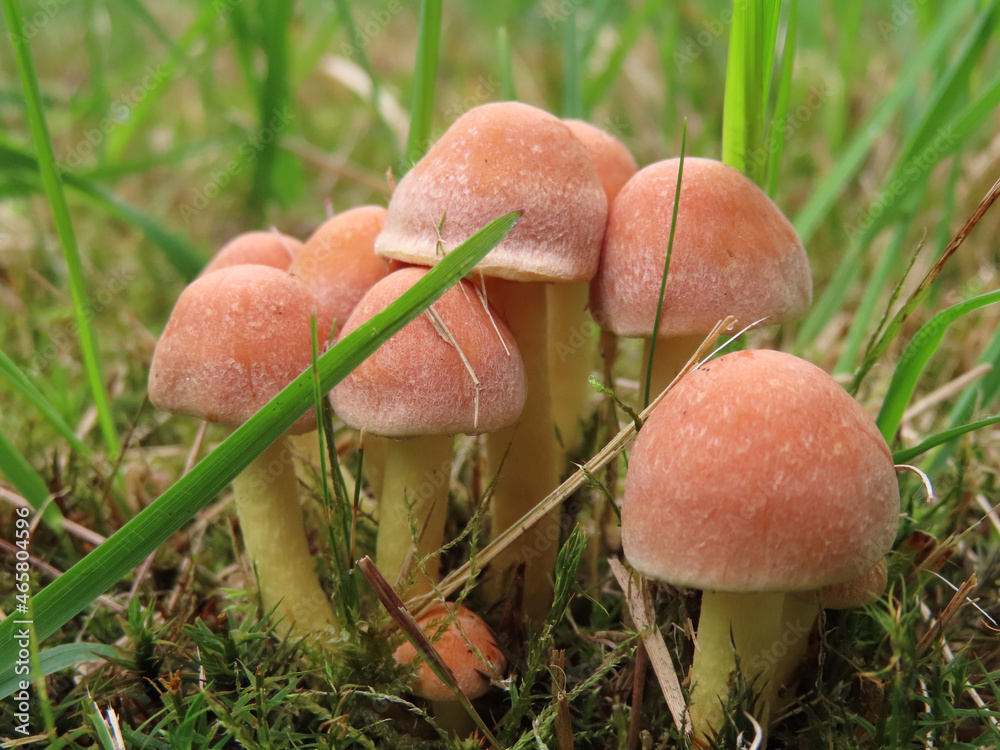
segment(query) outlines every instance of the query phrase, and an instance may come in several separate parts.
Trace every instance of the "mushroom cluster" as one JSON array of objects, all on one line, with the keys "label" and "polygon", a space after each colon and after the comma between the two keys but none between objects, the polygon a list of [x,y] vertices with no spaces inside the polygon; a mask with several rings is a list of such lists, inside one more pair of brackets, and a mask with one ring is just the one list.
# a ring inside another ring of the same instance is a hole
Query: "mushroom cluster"
[{"label": "mushroom cluster", "polygon": [[[245,234],[228,243],[179,300],[154,355],[149,397],[160,408],[234,426],[247,419],[311,362],[311,327],[315,319],[322,347],[360,326],[409,289],[452,249],[497,216],[519,209],[523,218],[470,275],[390,339],[332,391],[330,405],[366,446],[366,488],[377,500],[376,564],[405,600],[433,599],[455,523],[449,521],[456,435],[484,435],[485,460],[474,467],[489,503],[489,533],[495,537],[519,524],[559,483],[574,456],[589,455],[598,336],[645,339],[641,367],[624,360],[616,368],[663,393],[717,322],[732,314],[743,324],[788,322],[811,304],[812,282],[804,245],[780,210],[745,174],[710,158],[666,159],[640,169],[622,141],[585,122],[565,121],[525,103],[503,102],[476,107],[458,119],[398,183],[387,208],[365,206],[332,217],[304,243],[274,232]],[[695,737],[709,741],[724,723],[731,687],[739,677],[757,694],[758,717],[766,724],[769,707],[783,700],[804,652],[804,638],[781,659],[762,658],[791,622],[808,632],[822,607],[856,606],[879,597],[887,580],[884,560],[896,533],[900,501],[891,454],[873,422],[843,388],[818,367],[779,351],[734,352],[702,364],[673,385],[641,428],[628,464],[621,517],[623,550],[632,568],[650,577],[702,591],[696,653],[688,676]],[[262,601],[295,634],[335,633],[337,625],[316,569],[284,440],[267,449],[233,485],[244,545],[257,573]],[[489,617],[511,616],[530,626],[542,623],[553,601],[554,564],[564,526],[558,508],[520,533],[492,560],[475,597]],[[506,662],[487,626],[468,610],[438,602],[421,621],[470,700],[501,676]],[[447,690],[421,667],[415,692],[437,703],[448,699]],[[420,660],[406,644],[395,652],[401,665]],[[290,432],[313,430],[316,415],[306,414]]]}]

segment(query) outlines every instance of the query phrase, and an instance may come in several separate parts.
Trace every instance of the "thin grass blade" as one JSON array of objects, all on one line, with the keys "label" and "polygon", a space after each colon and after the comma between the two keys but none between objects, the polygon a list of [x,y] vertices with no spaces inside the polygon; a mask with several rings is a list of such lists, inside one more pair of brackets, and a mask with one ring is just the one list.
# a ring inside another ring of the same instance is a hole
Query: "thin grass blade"
[{"label": "thin grass blade", "polygon": [[[31,599],[38,640],[44,640],[116,583],[217,495],[252,459],[286,431],[313,403],[313,372],[307,369],[201,462],[106,541]],[[325,393],[410,320],[424,310],[477,264],[509,231],[521,215],[515,211],[492,222],[445,257],[405,294],[322,355],[318,364],[322,388]],[[17,646],[13,638],[15,623],[9,618],[0,624],[0,679],[13,667]]]},{"label": "thin grass blade", "polygon": [[[119,652],[115,647],[103,644],[69,643],[60,645],[47,649],[41,650],[39,654],[42,672],[46,676],[70,667],[98,659],[113,659]],[[5,699],[18,690],[18,684],[21,678],[12,671],[7,671],[0,678],[0,700]]]},{"label": "thin grass blade", "polygon": [[776,99],[774,116],[770,124],[767,141],[766,192],[772,199],[775,194],[785,138],[785,128],[795,55],[798,27],[798,0],[790,0],[790,5],[782,55],[782,63]]},{"label": "thin grass blade", "polygon": [[502,99],[508,101],[515,101],[517,97],[513,68],[512,52],[509,38],[509,34],[506,26],[500,26],[497,31],[498,65]]},{"label": "thin grass blade", "polygon": [[963,435],[994,424],[1000,423],[1000,416],[995,416],[951,428],[928,438],[912,448],[899,450],[893,453],[893,461],[897,464],[908,463],[918,456],[938,446],[953,440]]},{"label": "thin grass blade", "polygon": [[416,59],[410,113],[410,124],[406,155],[408,164],[403,165],[404,170],[418,161],[426,152],[430,145],[433,120],[433,111],[442,20],[442,0],[422,0],[421,5]]},{"label": "thin grass blade", "polygon": [[109,454],[114,456],[118,455],[120,444],[105,387],[97,335],[89,315],[87,286],[74,230],[57,168],[34,65],[19,0],[1,0],[8,27],[23,91],[30,128],[37,156],[38,168],[55,223],[68,273],[82,358],[103,438]]}]

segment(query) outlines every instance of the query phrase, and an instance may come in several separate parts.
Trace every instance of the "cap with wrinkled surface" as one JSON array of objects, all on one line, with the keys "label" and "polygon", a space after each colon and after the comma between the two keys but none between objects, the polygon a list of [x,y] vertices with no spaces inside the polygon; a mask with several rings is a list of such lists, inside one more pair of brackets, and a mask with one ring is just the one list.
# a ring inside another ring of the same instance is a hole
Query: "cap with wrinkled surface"
[{"label": "cap with wrinkled surface", "polygon": [[458,119],[399,183],[391,199],[385,229],[376,242],[377,252],[385,257],[422,265],[432,265],[486,224],[516,209],[524,213],[514,228],[476,267],[486,275],[524,281],[585,281],[596,274],[608,203],[596,170],[582,144],[559,119],[539,109],[512,101],[477,106]]},{"label": "cap with wrinkled surface", "polygon": [[201,276],[228,266],[248,264],[265,265],[286,270],[303,247],[302,243],[296,238],[276,232],[257,231],[244,233],[234,238],[221,248],[202,271]]},{"label": "cap with wrinkled surface", "polygon": [[[449,612],[455,610],[455,605],[437,604],[416,622],[454,674],[458,688],[468,699],[473,700],[485,694],[490,685],[489,677],[499,678],[506,667],[506,660],[488,626],[472,611],[464,607],[458,607],[453,619]],[[414,694],[431,701],[451,701],[456,699],[454,692],[439,679],[422,659],[416,671],[416,679],[413,689]],[[418,656],[415,647],[408,641],[397,648],[394,655],[398,664],[411,665]],[[476,655],[476,649],[483,656],[485,662]]]},{"label": "cap with wrinkled surface", "polygon": [[[732,314],[745,326],[766,316],[771,324],[789,320],[804,311],[812,301],[812,282],[808,259],[797,233],[780,210],[748,177],[730,166],[711,159],[686,158],[684,165],[679,207],[659,330],[661,338],[708,333],[720,319]],[[619,336],[652,338],[671,225],[679,159],[660,161],[639,171],[622,189],[612,205],[598,273],[591,286],[591,306],[595,319]]]},{"label": "cap with wrinkled surface", "polygon": [[[229,425],[242,424],[311,364],[311,317],[316,302],[300,282],[282,270],[262,265],[235,265],[201,276],[182,292],[153,354],[149,377],[149,399],[160,409]],[[313,409],[296,422],[289,432],[300,433],[316,428]]]},{"label": "cap with wrinkled surface", "polygon": [[565,118],[563,121],[574,135],[579,139],[586,149],[597,171],[608,201],[609,209],[618,193],[638,169],[635,159],[624,144],[618,139],[600,128],[585,121]]},{"label": "cap with wrinkled surface", "polygon": [[[514,423],[522,411],[526,393],[524,369],[518,348],[504,322],[494,313],[489,311],[471,284],[463,281],[448,290],[432,307],[445,327],[440,332],[426,312],[401,329],[332,390],[331,401],[338,415],[350,426],[388,437],[491,432]],[[376,284],[359,303],[345,325],[342,335],[346,336],[398,298],[428,272],[426,268],[411,267],[394,272]],[[445,339],[450,334],[457,346]]]},{"label": "cap with wrinkled surface", "polygon": [[629,461],[622,515],[623,550],[633,566],[649,577],[696,588],[735,592],[784,592],[812,590],[855,578],[867,572],[890,549],[898,525],[899,495],[892,455],[874,422],[834,379],[813,364],[781,352],[761,350],[730,353],[693,371],[669,391],[640,430]]},{"label": "cap with wrinkled surface", "polygon": [[327,338],[334,320],[340,329],[358,302],[371,287],[391,271],[389,264],[374,253],[375,238],[383,229],[387,212],[385,208],[374,206],[363,206],[343,212],[325,222],[307,241],[288,270],[291,275],[298,277],[313,294],[317,301],[321,335]]}]

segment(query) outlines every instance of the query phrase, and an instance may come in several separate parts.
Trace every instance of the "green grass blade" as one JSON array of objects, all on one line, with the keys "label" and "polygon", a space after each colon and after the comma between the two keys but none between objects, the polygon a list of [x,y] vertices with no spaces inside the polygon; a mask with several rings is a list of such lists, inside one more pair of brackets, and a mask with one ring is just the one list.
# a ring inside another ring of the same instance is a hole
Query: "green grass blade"
[{"label": "green grass blade", "polygon": [[906,407],[909,403],[922,370],[943,341],[948,328],[953,322],[962,316],[986,306],[1000,302],[1000,290],[984,294],[952,306],[936,314],[919,330],[905,350],[895,370],[876,422],[887,442],[893,440],[901,422]]},{"label": "green grass blade", "polygon": [[798,26],[798,0],[791,0],[782,57],[782,63],[774,115],[771,123],[767,142],[766,193],[773,198],[776,190],[779,170],[784,144],[787,113],[795,55]]},{"label": "green grass blade", "polygon": [[659,331],[666,284],[672,252],[681,193],[683,170],[686,150],[687,122],[685,117],[682,128],[682,138],[678,169],[678,174],[673,205],[670,232],[668,238],[668,246],[665,258],[653,329],[654,334],[650,340],[650,346],[646,377],[643,387],[643,403],[644,407],[649,405],[654,356],[658,338],[655,334]]},{"label": "green grass blade", "polygon": [[[104,644],[68,643],[40,651],[40,661],[43,675],[47,676],[54,673],[81,663],[92,661],[98,658],[108,660],[118,655],[118,651],[114,647]],[[0,675],[0,700],[5,699],[19,689],[17,684],[25,677],[14,674],[11,669]]]},{"label": "green grass blade", "polygon": [[8,430],[4,429],[0,431],[0,469],[7,479],[15,488],[29,503],[36,510],[42,507],[50,494],[46,483],[22,453],[7,437]]},{"label": "green grass blade", "polygon": [[442,0],[422,0],[420,14],[417,50],[410,111],[410,126],[406,153],[407,163],[404,168],[416,163],[426,152],[430,145],[433,120],[433,110],[442,19]]},{"label": "green grass blade", "polygon": [[[38,640],[46,639],[129,572],[217,495],[261,450],[282,435],[313,402],[313,374],[309,368],[242,426],[236,430],[216,449],[105,542],[32,598]],[[521,214],[515,211],[493,221],[453,251],[401,297],[326,352],[319,361],[322,389],[327,392],[386,340],[427,307],[474,267],[479,260],[507,234]],[[0,677],[12,668],[17,647],[13,639],[14,623],[10,618],[0,624]]]},{"label": "green grass blade", "polygon": [[3,7],[24,93],[28,118],[37,156],[39,171],[56,226],[68,272],[81,352],[100,427],[108,452],[113,457],[118,455],[120,445],[105,387],[97,336],[88,313],[88,294],[75,234],[59,176],[43,107],[32,55],[25,29],[19,0],[2,0]]},{"label": "green grass blade", "polygon": [[961,35],[958,30],[970,10],[971,2],[956,2],[943,7],[933,33],[922,46],[920,54],[909,58],[896,78],[896,84],[859,128],[857,134],[839,157],[835,166],[817,187],[793,223],[803,242],[807,244],[820,223],[842,195],[847,183],[857,174],[875,143],[882,138],[887,127],[902,107],[912,101],[920,75]]},{"label": "green grass blade", "polygon": [[928,438],[917,445],[910,448],[897,451],[893,453],[893,459],[895,464],[907,463],[916,457],[925,453],[933,448],[953,440],[965,434],[1000,422],[1000,415],[998,415],[967,424],[951,428]]},{"label": "green grass blade", "polygon": [[745,173],[758,184],[762,183],[767,160],[752,160],[751,156],[763,143],[764,127],[777,27],[777,22],[780,0],[734,0],[726,78],[722,142],[722,160]]},{"label": "green grass blade", "polygon": [[512,53],[507,26],[500,26],[497,31],[498,65],[502,100],[515,101],[517,97],[513,68]]},{"label": "green grass blade", "polygon": [[26,374],[0,349],[0,373],[6,376],[11,382],[28,400],[37,410],[69,443],[78,453],[85,456],[90,454],[90,448],[80,440],[72,429]]}]

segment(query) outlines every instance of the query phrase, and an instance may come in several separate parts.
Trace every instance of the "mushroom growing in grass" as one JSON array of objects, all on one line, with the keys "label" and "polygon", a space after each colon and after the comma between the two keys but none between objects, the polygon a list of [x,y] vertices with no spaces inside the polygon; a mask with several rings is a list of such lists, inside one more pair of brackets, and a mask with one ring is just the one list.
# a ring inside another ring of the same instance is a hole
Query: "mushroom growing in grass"
[{"label": "mushroom growing in grass", "polygon": [[[488,468],[494,477],[503,466],[492,496],[492,529],[496,535],[510,527],[558,485],[560,453],[551,414],[546,326],[546,283],[568,283],[589,280],[596,271],[608,204],[595,168],[582,144],[559,119],[534,107],[512,101],[478,106],[461,116],[398,185],[391,198],[385,229],[376,242],[376,250],[383,256],[421,265],[432,265],[484,223],[507,211],[523,209],[521,221],[475,268],[488,279],[487,296],[510,328],[523,356],[528,388],[527,401],[519,423],[487,437]],[[525,566],[522,608],[531,620],[541,621],[551,604],[554,567],[560,529],[556,511],[492,562],[486,590],[494,601],[503,597],[517,567]]]},{"label": "mushroom growing in grass", "polygon": [[[442,603],[434,606],[416,622],[433,645],[444,663],[449,667],[455,678],[458,689],[471,701],[487,693],[492,679],[500,679],[506,667],[506,660],[489,628],[475,613],[463,606]],[[441,728],[465,734],[471,727],[471,722],[452,690],[441,681],[426,662],[421,660],[416,670],[416,678],[412,689],[414,694],[432,702],[435,719]],[[417,649],[408,640],[397,648],[394,655],[396,662],[402,665],[411,665],[418,659]]]},{"label": "mushroom growing in grass", "polygon": [[269,266],[283,270],[287,270],[303,246],[299,240],[276,231],[255,231],[238,235],[221,248],[201,272],[202,276],[225,267],[251,264]]},{"label": "mushroom growing in grass", "polygon": [[730,353],[693,371],[668,392],[640,430],[630,457],[622,514],[623,547],[630,564],[649,577],[703,590],[694,662],[690,672],[692,725],[696,737],[711,737],[721,728],[737,662],[744,678],[761,697],[757,707],[760,723],[766,727],[773,680],[774,648],[781,641],[786,593],[813,591],[856,578],[889,550],[898,526],[899,492],[891,453],[874,422],[834,379],[817,367],[789,354],[761,350]]},{"label": "mushroom growing in grass", "polygon": [[659,329],[654,328],[668,245],[680,159],[660,161],[637,172],[620,191],[611,209],[601,257],[601,267],[591,286],[591,311],[601,325],[620,337],[639,337],[646,340],[640,383],[645,384],[651,339],[656,337],[650,396],[659,394],[671,382],[716,323],[731,314],[744,326],[766,317],[769,324],[793,319],[811,304],[812,284],[809,263],[799,236],[778,207],[745,174],[716,160],[686,157]]},{"label": "mushroom growing in grass", "polygon": [[[231,426],[241,425],[311,364],[311,321],[315,301],[302,284],[282,270],[264,265],[235,265],[198,277],[180,296],[154,352],[149,375],[149,399],[160,409]],[[337,625],[330,604],[320,585],[305,534],[291,453],[281,438],[256,457],[232,483],[244,544],[259,577],[261,598],[266,611],[278,606],[279,628],[302,635]],[[288,432],[295,434],[315,429],[315,414],[311,412],[299,419]]]},{"label": "mushroom growing in grass", "polygon": [[[504,324],[488,308],[472,285],[464,281],[447,291],[425,314],[410,322],[333,389],[331,399],[337,414],[350,426],[389,438],[380,506],[376,561],[384,577],[407,597],[426,593],[437,579],[438,559],[432,554],[443,545],[448,502],[454,435],[496,431],[517,421],[525,401],[525,375],[517,345]],[[396,271],[374,285],[358,304],[344,326],[345,336],[408,291],[428,270],[414,267]],[[413,562],[426,558],[426,576],[413,569]]]},{"label": "mushroom growing in grass", "polygon": [[[587,311],[590,285],[589,281],[549,285],[547,292],[549,363],[553,419],[559,432],[564,454],[572,457],[582,448],[583,426],[590,411],[589,405],[596,395],[589,383],[589,376],[596,362],[599,338],[597,325]],[[612,135],[597,127],[581,120],[562,120],[584,146],[596,169],[607,199],[609,210],[617,194],[637,170],[636,162],[624,144]]]}]

